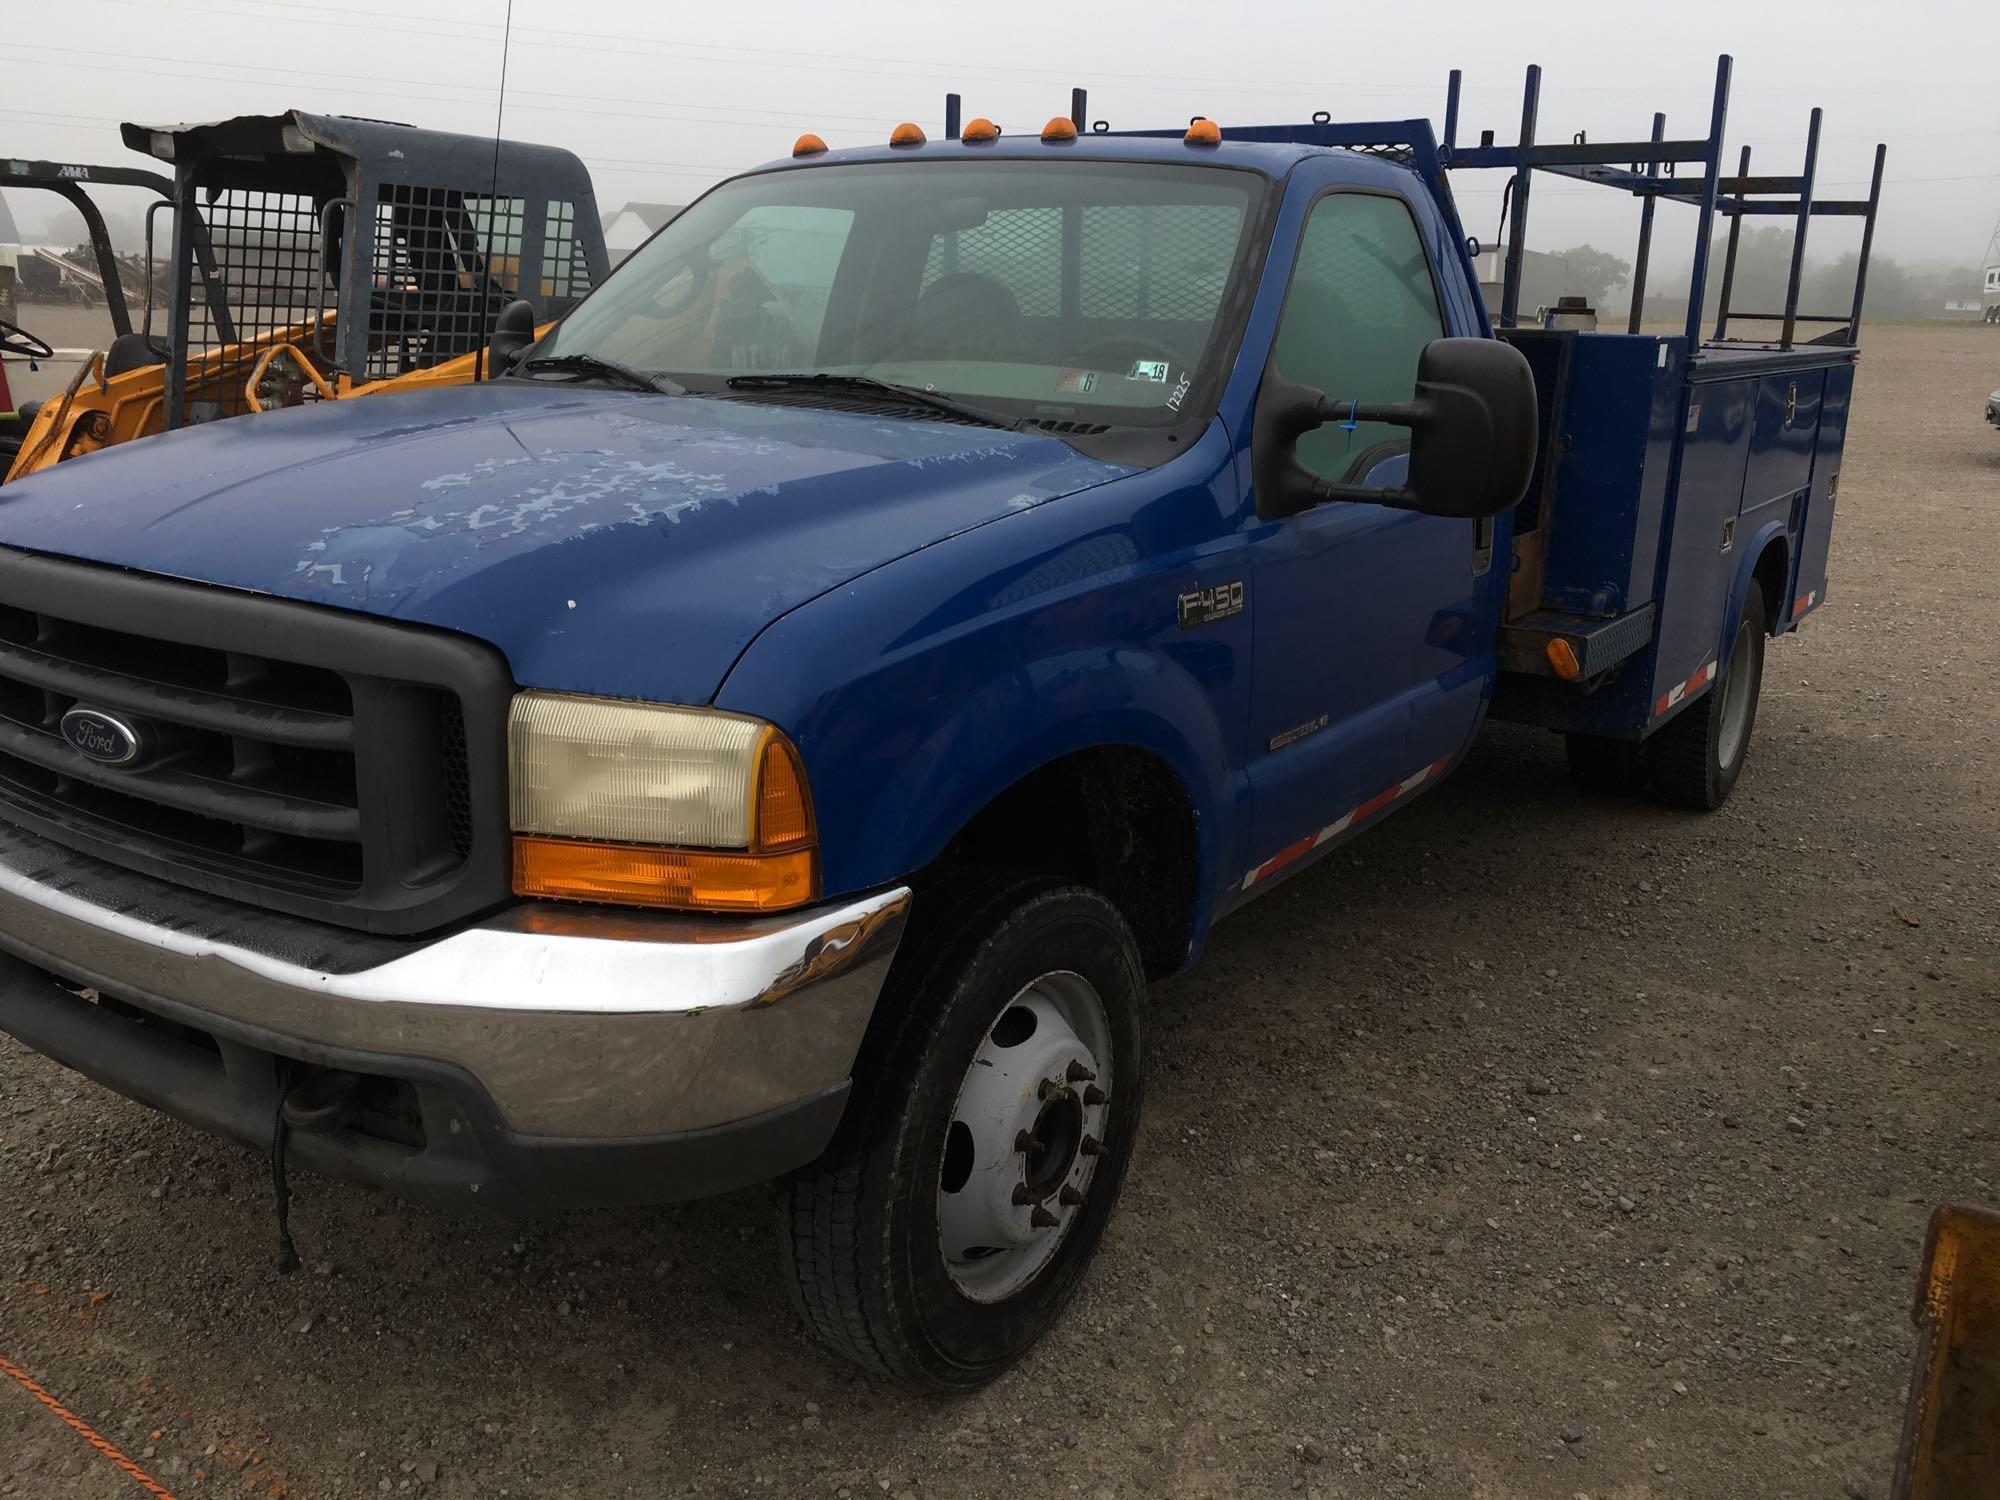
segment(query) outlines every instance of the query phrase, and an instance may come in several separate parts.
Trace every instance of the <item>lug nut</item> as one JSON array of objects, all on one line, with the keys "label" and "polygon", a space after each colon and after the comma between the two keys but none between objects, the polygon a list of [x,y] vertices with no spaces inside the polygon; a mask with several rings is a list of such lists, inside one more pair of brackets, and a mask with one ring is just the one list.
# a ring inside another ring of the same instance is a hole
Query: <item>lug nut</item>
[{"label": "lug nut", "polygon": [[1081,1137],[1079,1149],[1081,1155],[1088,1157],[1095,1157],[1103,1154],[1104,1149],[1101,1142],[1096,1138],[1087,1134]]},{"label": "lug nut", "polygon": [[1023,1182],[1015,1186],[1012,1192],[1011,1200],[1014,1205],[1019,1206],[1038,1205],[1041,1199]]},{"label": "lug nut", "polygon": [[1082,1093],[1082,1098],[1085,1105],[1090,1106],[1096,1106],[1105,1103],[1108,1097],[1104,1091],[1094,1084],[1087,1084]]},{"label": "lug nut", "polygon": [[1072,1207],[1082,1205],[1085,1201],[1083,1193],[1072,1184],[1064,1183],[1059,1192],[1059,1200],[1063,1205]]},{"label": "lug nut", "polygon": [[1067,1066],[1066,1075],[1067,1080],[1072,1083],[1087,1083],[1095,1081],[1096,1075],[1079,1060],[1071,1060]]},{"label": "lug nut", "polygon": [[1069,1092],[1067,1085],[1062,1081],[1054,1079],[1044,1079],[1038,1085],[1038,1097],[1045,1102],[1061,1097]]},{"label": "lug nut", "polygon": [[1060,1222],[1057,1216],[1044,1207],[1038,1204],[1031,1212],[1030,1221],[1032,1226],[1036,1228],[1056,1227]]},{"label": "lug nut", "polygon": [[1014,1149],[1017,1153],[1030,1154],[1039,1151],[1042,1143],[1026,1128],[1018,1131],[1014,1141]]}]

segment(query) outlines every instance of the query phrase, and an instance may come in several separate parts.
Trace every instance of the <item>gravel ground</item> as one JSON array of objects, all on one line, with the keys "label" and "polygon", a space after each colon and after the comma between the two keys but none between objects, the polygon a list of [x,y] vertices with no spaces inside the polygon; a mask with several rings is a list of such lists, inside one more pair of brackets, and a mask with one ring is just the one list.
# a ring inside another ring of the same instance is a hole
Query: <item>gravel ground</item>
[{"label": "gravel ground", "polygon": [[[308,1178],[294,1210],[307,1273],[278,1278],[263,1166],[0,1040],[0,1349],[178,1494],[508,1496],[1173,1494],[1699,1497],[1885,1495],[1912,1349],[1909,1303],[1927,1215],[1943,1200],[1997,1203],[2000,797],[2000,641],[1986,625],[2000,605],[2000,439],[1978,416],[2000,373],[2000,335],[1980,327],[1879,327],[1867,334],[1827,606],[1771,652],[1753,759],[1728,808],[1705,819],[1575,794],[1555,739],[1497,726],[1437,793],[1219,928],[1201,966],[1155,991],[1154,1082],[1133,1182],[1082,1297],[1041,1350],[985,1394],[933,1404],[860,1379],[804,1342],[779,1279],[767,1195],[523,1226],[451,1218]],[[0,1381],[0,1494],[125,1497],[136,1488],[10,1381]]]}]

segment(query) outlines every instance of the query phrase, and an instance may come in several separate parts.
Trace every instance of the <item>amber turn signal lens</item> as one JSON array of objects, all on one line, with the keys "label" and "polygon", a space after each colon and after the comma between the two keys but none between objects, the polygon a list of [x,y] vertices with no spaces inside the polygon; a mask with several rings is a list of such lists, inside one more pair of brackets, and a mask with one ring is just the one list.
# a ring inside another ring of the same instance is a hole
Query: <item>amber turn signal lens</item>
[{"label": "amber turn signal lens", "polygon": [[893,128],[888,144],[895,147],[923,146],[927,138],[920,127],[910,122],[905,122]]},{"label": "amber turn signal lens", "polygon": [[795,142],[792,153],[795,158],[810,156],[825,153],[828,148],[823,139],[816,134],[808,132],[800,135]]},{"label": "amber turn signal lens", "polygon": [[1580,665],[1573,648],[1565,638],[1555,637],[1546,644],[1545,653],[1556,675],[1567,681],[1575,681],[1580,675]]},{"label": "amber turn signal lens", "polygon": [[817,852],[810,846],[780,853],[756,854],[645,847],[517,835],[514,842],[514,889],[521,896],[640,906],[735,912],[771,912],[807,904],[818,896]]},{"label": "amber turn signal lens", "polygon": [[988,118],[977,117],[964,127],[961,136],[963,142],[971,144],[988,143],[998,139],[1001,134],[1000,128]]},{"label": "amber turn signal lens", "polygon": [[1058,116],[1050,119],[1042,130],[1041,139],[1044,143],[1063,143],[1074,142],[1077,138],[1077,129],[1071,118]]},{"label": "amber turn signal lens", "polygon": [[1215,122],[1204,117],[1197,117],[1190,123],[1184,138],[1186,145],[1215,145],[1221,141],[1221,129]]},{"label": "amber turn signal lens", "polygon": [[757,851],[766,853],[812,845],[815,841],[814,820],[803,771],[796,750],[784,736],[771,729],[760,754],[755,795],[755,835]]}]

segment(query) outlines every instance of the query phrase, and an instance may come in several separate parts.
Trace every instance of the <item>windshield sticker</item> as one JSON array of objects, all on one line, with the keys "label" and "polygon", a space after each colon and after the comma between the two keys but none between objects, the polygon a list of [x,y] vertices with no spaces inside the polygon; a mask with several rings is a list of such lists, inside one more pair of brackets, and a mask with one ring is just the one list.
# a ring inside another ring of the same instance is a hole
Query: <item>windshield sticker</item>
[{"label": "windshield sticker", "polygon": [[1098,373],[1090,370],[1065,368],[1060,371],[1055,386],[1056,392],[1067,393],[1087,394],[1094,390]]},{"label": "windshield sticker", "polygon": [[1169,375],[1169,361],[1139,360],[1134,362],[1127,376],[1129,380],[1165,384]]}]

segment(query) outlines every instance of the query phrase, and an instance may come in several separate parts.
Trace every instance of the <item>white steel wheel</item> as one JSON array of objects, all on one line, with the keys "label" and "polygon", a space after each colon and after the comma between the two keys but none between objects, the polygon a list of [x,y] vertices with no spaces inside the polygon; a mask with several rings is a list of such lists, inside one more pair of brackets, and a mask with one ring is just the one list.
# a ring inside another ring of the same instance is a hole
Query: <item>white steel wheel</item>
[{"label": "white steel wheel", "polygon": [[865,1368],[928,1391],[960,1392],[985,1384],[1022,1357],[1051,1326],[1074,1294],[1103,1236],[1133,1154],[1144,1096],[1146,981],[1137,942],[1119,911],[1099,892],[1046,877],[972,868],[947,873],[918,891],[916,922],[898,955],[878,1020],[856,1063],[854,1089],[837,1133],[819,1160],[788,1177],[780,1196],[781,1243],[800,1313],[816,1337]]},{"label": "white steel wheel", "polygon": [[[1740,637],[1722,682],[1716,755],[1720,768],[1726,772],[1734,768],[1749,737],[1752,706],[1757,696],[1761,663],[1760,639],[1752,641],[1747,634]],[[1749,659],[1754,653],[1760,658],[1754,663]]]},{"label": "white steel wheel", "polygon": [[1101,997],[1086,978],[1060,970],[1037,977],[1010,1000],[990,1026],[959,1087],[937,1177],[937,1218],[940,1244],[952,1283],[972,1301],[995,1302],[1019,1292],[1050,1262],[1086,1203],[1115,1101],[1109,1026]]}]

